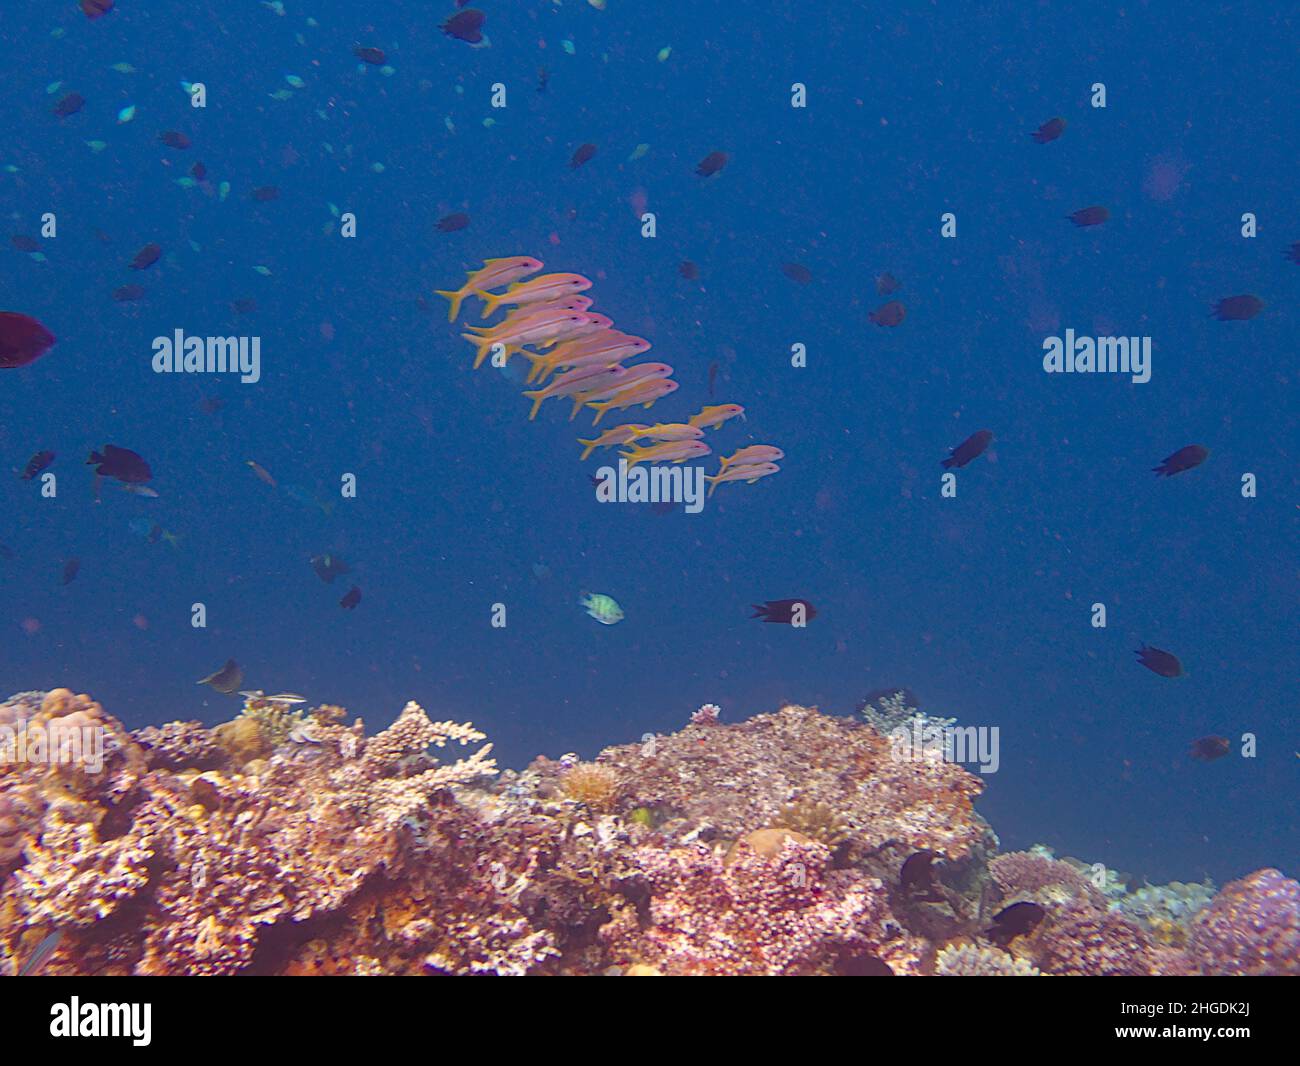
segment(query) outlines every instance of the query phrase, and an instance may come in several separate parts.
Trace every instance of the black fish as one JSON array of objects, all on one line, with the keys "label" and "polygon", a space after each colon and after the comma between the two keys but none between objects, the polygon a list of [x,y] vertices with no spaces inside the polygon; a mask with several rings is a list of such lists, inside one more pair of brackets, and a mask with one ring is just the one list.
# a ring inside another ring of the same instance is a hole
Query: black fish
[{"label": "black fish", "polygon": [[872,954],[839,956],[834,965],[835,974],[839,976],[893,976],[894,972],[883,960]]},{"label": "black fish", "polygon": [[589,143],[584,143],[575,150],[571,158],[569,165],[570,169],[576,169],[592,158],[596,153],[597,149],[596,145]]},{"label": "black fish", "polygon": [[811,604],[804,600],[794,599],[785,599],[774,601],[767,601],[760,605],[751,605],[754,612],[751,618],[759,618],[768,623],[793,624],[796,604],[802,608],[804,621],[809,621],[816,617],[817,611]]},{"label": "black fish", "polygon": [[114,6],[115,0],[80,0],[80,8],[89,20],[96,20],[111,11]]},{"label": "black fish", "polygon": [[1144,645],[1134,653],[1138,656],[1138,662],[1159,675],[1166,678],[1181,677],[1184,671],[1178,658],[1171,653],[1160,649]]},{"label": "black fish", "polygon": [[40,242],[28,236],[22,235],[14,235],[9,239],[13,247],[21,252],[28,253],[39,251],[42,248]]},{"label": "black fish", "polygon": [[714,151],[707,155],[695,168],[695,173],[702,177],[710,177],[721,171],[725,166],[729,159],[728,155],[720,151]]},{"label": "black fish", "polygon": [[446,20],[441,26],[442,31],[448,36],[475,45],[483,40],[481,29],[486,17],[483,12],[472,8],[465,8]]},{"label": "black fish", "polygon": [[80,569],[80,561],[76,558],[71,558],[64,563],[62,570],[62,584],[65,586],[71,583],[76,577]]},{"label": "black fish", "polygon": [[453,232],[465,229],[470,224],[470,218],[468,214],[462,213],[454,213],[441,218],[436,224],[436,229],[441,232]]},{"label": "black fish", "polygon": [[1204,762],[1212,761],[1227,755],[1231,748],[1231,742],[1225,737],[1211,735],[1196,739],[1190,746],[1189,753],[1191,757]]},{"label": "black fish", "polygon": [[27,464],[21,477],[22,480],[30,480],[52,463],[56,456],[55,452],[48,450],[42,450],[33,455]]},{"label": "black fish", "polygon": [[1217,302],[1212,315],[1221,321],[1244,321],[1253,318],[1262,310],[1265,305],[1258,297],[1249,294],[1227,297]]},{"label": "black fish", "polygon": [[272,186],[264,186],[253,189],[251,195],[252,199],[257,202],[269,202],[279,199],[279,192],[278,187]]},{"label": "black fish", "polygon": [[688,259],[680,263],[678,270],[680,276],[687,280],[696,280],[699,276],[699,270],[696,264]]},{"label": "black fish", "polygon": [[0,368],[15,368],[27,365],[44,355],[55,342],[56,338],[39,322],[29,316],[16,312],[0,311]]},{"label": "black fish", "polygon": [[946,468],[963,467],[983,453],[993,439],[993,434],[987,430],[980,430],[973,434],[960,444],[952,449],[950,457],[943,460],[941,465]]},{"label": "black fish", "polygon": [[1055,117],[1042,125],[1031,135],[1036,142],[1040,144],[1047,143],[1060,137],[1066,127],[1066,119]]},{"label": "black fish", "polygon": [[176,131],[166,131],[158,135],[158,140],[165,145],[180,150],[188,149],[191,145],[190,139],[183,133]]},{"label": "black fish", "polygon": [[121,302],[130,302],[137,301],[143,298],[145,294],[145,290],[142,286],[135,284],[129,284],[114,289],[111,295],[114,301]]},{"label": "black fish", "polygon": [[106,444],[102,452],[92,451],[87,461],[87,465],[97,465],[96,474],[105,477],[110,477],[128,483],[141,483],[151,479],[152,473],[148,463],[139,455],[131,450],[110,444]]},{"label": "black fish", "polygon": [[350,567],[339,557],[328,553],[311,557],[310,563],[314,571],[321,580],[327,583],[331,583],[339,576],[350,572]]},{"label": "black fish", "polygon": [[75,91],[64,96],[53,109],[53,113],[60,118],[68,117],[82,110],[86,102],[84,97]]},{"label": "black fish", "polygon": [[1166,457],[1158,466],[1151,468],[1158,476],[1172,477],[1177,474],[1193,468],[1203,463],[1210,454],[1208,449],[1199,445],[1189,445]]},{"label": "black fish", "polygon": [[895,300],[886,303],[876,310],[869,313],[867,318],[879,327],[896,327],[901,324],[906,315],[906,309],[902,302]]},{"label": "black fish", "polygon": [[376,65],[383,65],[386,61],[386,55],[381,49],[374,47],[358,46],[353,47],[353,53],[356,57],[369,64]]},{"label": "black fish", "polygon": [[196,684],[207,684],[215,690],[224,694],[233,694],[238,690],[244,679],[244,673],[235,660],[229,658],[224,665],[217,671],[199,680]]},{"label": "black fish", "polygon": [[786,276],[797,283],[802,284],[807,284],[811,282],[813,276],[810,270],[801,264],[793,263],[787,263],[782,265],[781,269]]},{"label": "black fish", "polygon": [[159,244],[151,242],[142,247],[133,258],[129,264],[129,268],[135,270],[144,270],[156,263],[163,252]]},{"label": "black fish", "polygon": [[361,591],[358,586],[354,586],[340,599],[340,607],[350,610],[355,608],[361,601]]},{"label": "black fish", "polygon": [[1088,227],[1098,225],[1107,221],[1111,217],[1107,208],[1100,206],[1092,206],[1074,212],[1067,217],[1078,227]]},{"label": "black fish", "polygon": [[915,901],[941,903],[946,902],[946,898],[942,893],[935,879],[935,872],[932,865],[937,856],[935,852],[928,850],[922,850],[914,853],[906,859],[900,870],[899,883],[902,891]]},{"label": "black fish", "polygon": [[991,942],[1005,948],[1015,937],[1031,933],[1040,924],[1046,913],[1043,907],[1033,902],[1023,901],[1012,904],[1000,911],[994,916],[992,924],[986,935]]}]

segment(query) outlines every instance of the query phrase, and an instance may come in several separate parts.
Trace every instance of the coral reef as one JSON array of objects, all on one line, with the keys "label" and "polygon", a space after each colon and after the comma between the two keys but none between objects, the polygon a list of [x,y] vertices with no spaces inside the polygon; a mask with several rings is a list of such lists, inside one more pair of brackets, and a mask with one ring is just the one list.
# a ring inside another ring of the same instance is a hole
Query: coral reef
[{"label": "coral reef", "polygon": [[[0,973],[14,973],[53,930],[62,933],[45,974],[235,974],[1002,975],[1296,973],[1300,951],[1300,885],[1269,869],[1232,884],[1211,901],[1208,885],[1143,886],[1039,849],[998,855],[996,837],[973,809],[981,781],[931,751],[903,758],[872,725],[793,705],[731,725],[706,714],[677,733],[604,750],[593,762],[540,757],[522,771],[497,772],[483,733],[455,721],[434,721],[414,702],[377,734],[328,704],[305,712],[254,704],[222,726],[176,722],[129,732],[88,696],[61,690],[22,694],[0,704],[0,748],[15,729],[59,726],[103,737],[103,762],[0,760]],[[990,940],[992,913],[1014,902],[1041,909],[1041,919],[1018,935]],[[449,743],[472,749],[455,760],[438,758]]]}]

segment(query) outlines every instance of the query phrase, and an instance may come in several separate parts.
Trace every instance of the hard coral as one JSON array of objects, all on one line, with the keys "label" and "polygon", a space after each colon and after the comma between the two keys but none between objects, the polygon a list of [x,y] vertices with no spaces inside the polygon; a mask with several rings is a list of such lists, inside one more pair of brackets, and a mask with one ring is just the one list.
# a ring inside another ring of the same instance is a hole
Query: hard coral
[{"label": "hard coral", "polygon": [[1025,949],[1044,972],[1057,975],[1094,976],[1136,976],[1153,974],[1156,963],[1156,953],[1148,938],[1140,928],[1120,915],[1096,906],[1086,899],[1076,899],[1052,910],[1034,935],[1026,939]]},{"label": "hard coral", "polygon": [[945,947],[937,956],[934,972],[936,976],[1039,976],[1041,971],[1025,960],[1017,958],[1004,951],[990,947],[967,944]]},{"label": "hard coral", "polygon": [[1265,868],[1225,886],[1211,904],[1194,917],[1187,947],[1187,956],[1195,972],[1206,975],[1300,976],[1300,882],[1284,877],[1277,869]]}]

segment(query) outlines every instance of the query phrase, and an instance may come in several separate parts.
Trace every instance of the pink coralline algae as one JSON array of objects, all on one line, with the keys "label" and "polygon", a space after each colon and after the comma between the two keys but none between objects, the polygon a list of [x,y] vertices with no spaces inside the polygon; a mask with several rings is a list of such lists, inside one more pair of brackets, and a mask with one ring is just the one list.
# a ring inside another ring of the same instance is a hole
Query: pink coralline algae
[{"label": "pink coralline algae", "polygon": [[1194,918],[1187,948],[1188,962],[1196,973],[1207,975],[1300,976],[1300,882],[1284,877],[1277,869],[1263,869],[1225,886],[1211,904]]}]

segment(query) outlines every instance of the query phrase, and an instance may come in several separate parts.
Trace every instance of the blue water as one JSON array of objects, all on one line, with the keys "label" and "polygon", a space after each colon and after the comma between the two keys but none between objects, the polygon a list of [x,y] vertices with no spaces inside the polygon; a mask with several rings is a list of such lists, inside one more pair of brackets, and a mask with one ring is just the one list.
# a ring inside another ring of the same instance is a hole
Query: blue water
[{"label": "blue water", "polygon": [[[43,211],[59,219],[44,264],[0,248],[0,307],[38,317],[59,339],[39,363],[0,374],[0,447],[15,472],[40,448],[56,450],[57,499],[5,472],[0,530],[0,682],[5,691],[65,685],[92,694],[128,724],[232,717],[239,703],[193,683],[233,656],[254,688],[297,690],[385,725],[408,699],[487,731],[504,766],[674,730],[706,700],[732,721],[794,700],[846,715],[869,689],[907,684],[930,712],[1001,730],[1001,764],[980,804],[1008,849],[1039,842],[1157,880],[1232,877],[1265,864],[1298,868],[1295,308],[1300,272],[1281,252],[1300,236],[1295,189],[1295,21],[1268,4],[1125,5],[702,3],[483,2],[491,48],[473,49],[438,32],[452,5],[287,1],[282,18],[262,4],[127,0],[93,23],[69,3],[9,0],[1,32],[9,59],[0,97],[0,199],[6,233],[37,234]],[[590,423],[551,403],[532,424],[516,386],[488,366],[476,373],[435,289],[453,287],[487,256],[533,255],[594,280],[595,306],[677,368],[678,394],[623,421],[683,420],[706,402],[741,402],[749,416],[707,436],[719,455],[756,442],[784,448],[783,472],[753,485],[724,485],[700,516],[596,503],[575,439]],[[152,340],[175,330],[261,337],[261,382],[152,373]],[[1152,337],[1153,380],[1043,373],[1041,342],[1064,331]],[[105,486],[97,506],[85,454],[109,441],[136,450],[153,464],[156,501]],[[959,474],[958,499],[940,499],[940,459],[979,428],[995,432],[992,448]],[[1197,736],[1256,734],[1259,757],[1199,764],[1185,754]],[[749,604],[798,596],[819,611],[805,630],[750,621]],[[881,270],[900,279],[908,318],[895,330],[868,323]],[[1212,449],[1201,469],[1158,481],[1149,468],[1191,442]],[[1143,641],[1177,653],[1188,675],[1165,680],[1133,662]],[[1268,305],[1249,323],[1208,318],[1213,301],[1246,292]],[[583,591],[613,595],[627,617],[606,628],[577,606]],[[327,587],[307,561],[329,550],[355,570]],[[198,159],[228,200],[174,182]],[[1078,230],[1064,216],[1095,203],[1111,209],[1106,225]],[[1028,134],[1056,114],[1069,121],[1061,140],[1037,146]],[[142,515],[180,536],[178,548],[131,531]],[[149,240],[165,258],[140,277],[125,264]],[[351,56],[354,43],[385,49],[391,77]],[[692,169],[714,149],[731,155],[725,171],[704,181]],[[358,215],[358,237],[341,239],[327,204]],[[644,240],[632,203],[643,194],[659,235]],[[192,111],[180,81],[204,81],[210,106]],[[75,89],[87,107],[62,121],[50,109]],[[464,210],[469,229],[439,234],[434,222]],[[182,153],[155,140],[173,128],[194,139]],[[144,302],[115,303],[111,291],[142,283]],[[355,579],[365,598],[354,612],[337,605]],[[581,142],[599,149],[580,170],[567,164]],[[807,83],[809,107],[790,108],[791,83]],[[957,239],[939,238],[942,212],[957,214]],[[779,269],[792,261],[814,274],[800,286]],[[338,498],[343,473],[357,475],[357,499]],[[492,83],[507,85],[508,107],[489,108]],[[807,344],[809,366],[790,368],[793,343]],[[276,490],[249,472],[249,458],[273,472]],[[1258,498],[1241,498],[1242,473],[1257,475]],[[1108,628],[1088,624],[1096,601],[1108,605]],[[698,283],[678,277],[681,259],[700,264]],[[1240,236],[1246,211],[1259,217],[1259,237]],[[60,584],[67,558],[83,563],[74,583]],[[275,203],[249,199],[264,184],[280,187]],[[208,627],[190,626],[192,604],[206,604]],[[490,627],[492,604],[506,604],[506,628]],[[278,102],[288,73],[307,84]],[[1108,107],[1088,106],[1100,80]]]}]

